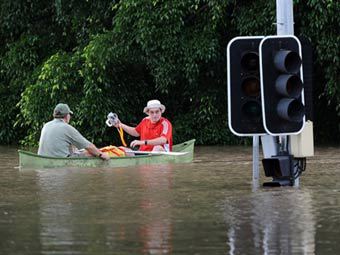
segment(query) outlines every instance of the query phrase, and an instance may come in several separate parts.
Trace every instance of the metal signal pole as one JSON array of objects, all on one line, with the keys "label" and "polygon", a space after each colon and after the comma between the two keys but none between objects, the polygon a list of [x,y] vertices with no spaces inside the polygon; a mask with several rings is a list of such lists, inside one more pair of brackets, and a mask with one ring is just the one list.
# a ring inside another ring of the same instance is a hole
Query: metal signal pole
[{"label": "metal signal pole", "polygon": [[[294,21],[293,4],[293,0],[276,0],[276,17],[277,35],[294,35]],[[280,141],[285,148],[288,142],[287,136],[280,136]],[[294,186],[299,186],[299,176],[296,180],[295,178]]]},{"label": "metal signal pole", "polygon": [[[293,5],[293,0],[276,0],[276,17],[277,35],[294,35],[294,28]],[[277,155],[278,148],[276,138],[273,136],[265,135],[261,137],[262,145],[264,156],[265,158],[269,158],[273,155]],[[257,185],[259,178],[259,136],[253,136],[253,185]],[[287,140],[287,136],[280,136],[279,139],[280,146],[286,147]],[[298,177],[295,181],[295,185],[299,185],[299,180]]]},{"label": "metal signal pole", "polygon": [[277,35],[294,35],[294,27],[293,6],[293,1],[291,0],[276,0],[276,13],[277,19],[276,23],[277,27]]}]

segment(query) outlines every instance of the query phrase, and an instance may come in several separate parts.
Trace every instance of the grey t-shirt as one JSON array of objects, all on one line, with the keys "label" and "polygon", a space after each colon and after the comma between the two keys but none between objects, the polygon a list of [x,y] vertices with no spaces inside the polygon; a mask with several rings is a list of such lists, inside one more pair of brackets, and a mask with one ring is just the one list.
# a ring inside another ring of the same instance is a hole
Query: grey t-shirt
[{"label": "grey t-shirt", "polygon": [[87,148],[91,143],[78,132],[75,128],[70,125],[66,123],[61,119],[55,119],[45,124],[41,132],[39,144],[38,154],[40,155],[56,157],[66,157],[73,153],[73,146],[79,149]]}]

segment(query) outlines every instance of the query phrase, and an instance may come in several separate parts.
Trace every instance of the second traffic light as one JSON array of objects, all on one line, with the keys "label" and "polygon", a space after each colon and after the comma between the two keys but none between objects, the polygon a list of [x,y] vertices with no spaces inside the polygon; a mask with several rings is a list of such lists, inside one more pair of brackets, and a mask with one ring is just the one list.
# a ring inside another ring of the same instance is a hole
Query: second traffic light
[{"label": "second traffic light", "polygon": [[256,36],[254,37],[237,37],[232,39],[229,43],[227,49],[228,84],[228,121],[230,130],[236,135],[241,136],[251,136],[257,134],[266,134],[263,126],[261,106],[260,87],[259,47],[259,45],[264,36]]},{"label": "second traffic light", "polygon": [[301,48],[299,40],[294,36],[269,36],[261,41],[259,50],[260,54],[261,86],[262,111],[264,128],[271,135],[281,135],[296,134],[300,132],[303,128],[305,120],[304,94],[303,92]]}]

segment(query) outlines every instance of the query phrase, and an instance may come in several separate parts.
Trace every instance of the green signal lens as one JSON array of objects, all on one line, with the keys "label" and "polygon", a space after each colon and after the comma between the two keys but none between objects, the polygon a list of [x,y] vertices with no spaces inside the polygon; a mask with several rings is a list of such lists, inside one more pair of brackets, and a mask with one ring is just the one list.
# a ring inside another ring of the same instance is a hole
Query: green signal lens
[{"label": "green signal lens", "polygon": [[257,119],[261,117],[261,105],[256,101],[247,101],[242,107],[242,111],[246,116],[250,118]]}]

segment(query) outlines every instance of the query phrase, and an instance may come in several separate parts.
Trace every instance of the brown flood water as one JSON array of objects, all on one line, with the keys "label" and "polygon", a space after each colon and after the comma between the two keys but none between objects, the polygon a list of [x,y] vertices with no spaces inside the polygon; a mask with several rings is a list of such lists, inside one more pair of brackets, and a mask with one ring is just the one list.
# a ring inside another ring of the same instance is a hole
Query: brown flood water
[{"label": "brown flood water", "polygon": [[[18,156],[15,148],[0,147],[0,254],[8,255],[29,254],[216,254],[340,254],[340,148],[317,148],[315,157],[307,160],[307,170],[300,179],[300,187],[262,188],[253,189],[252,176],[252,149],[248,147],[197,147],[194,162],[189,164],[149,166],[111,169],[54,169],[23,172],[18,170]],[[265,179],[260,166],[261,183],[271,179]]]}]

